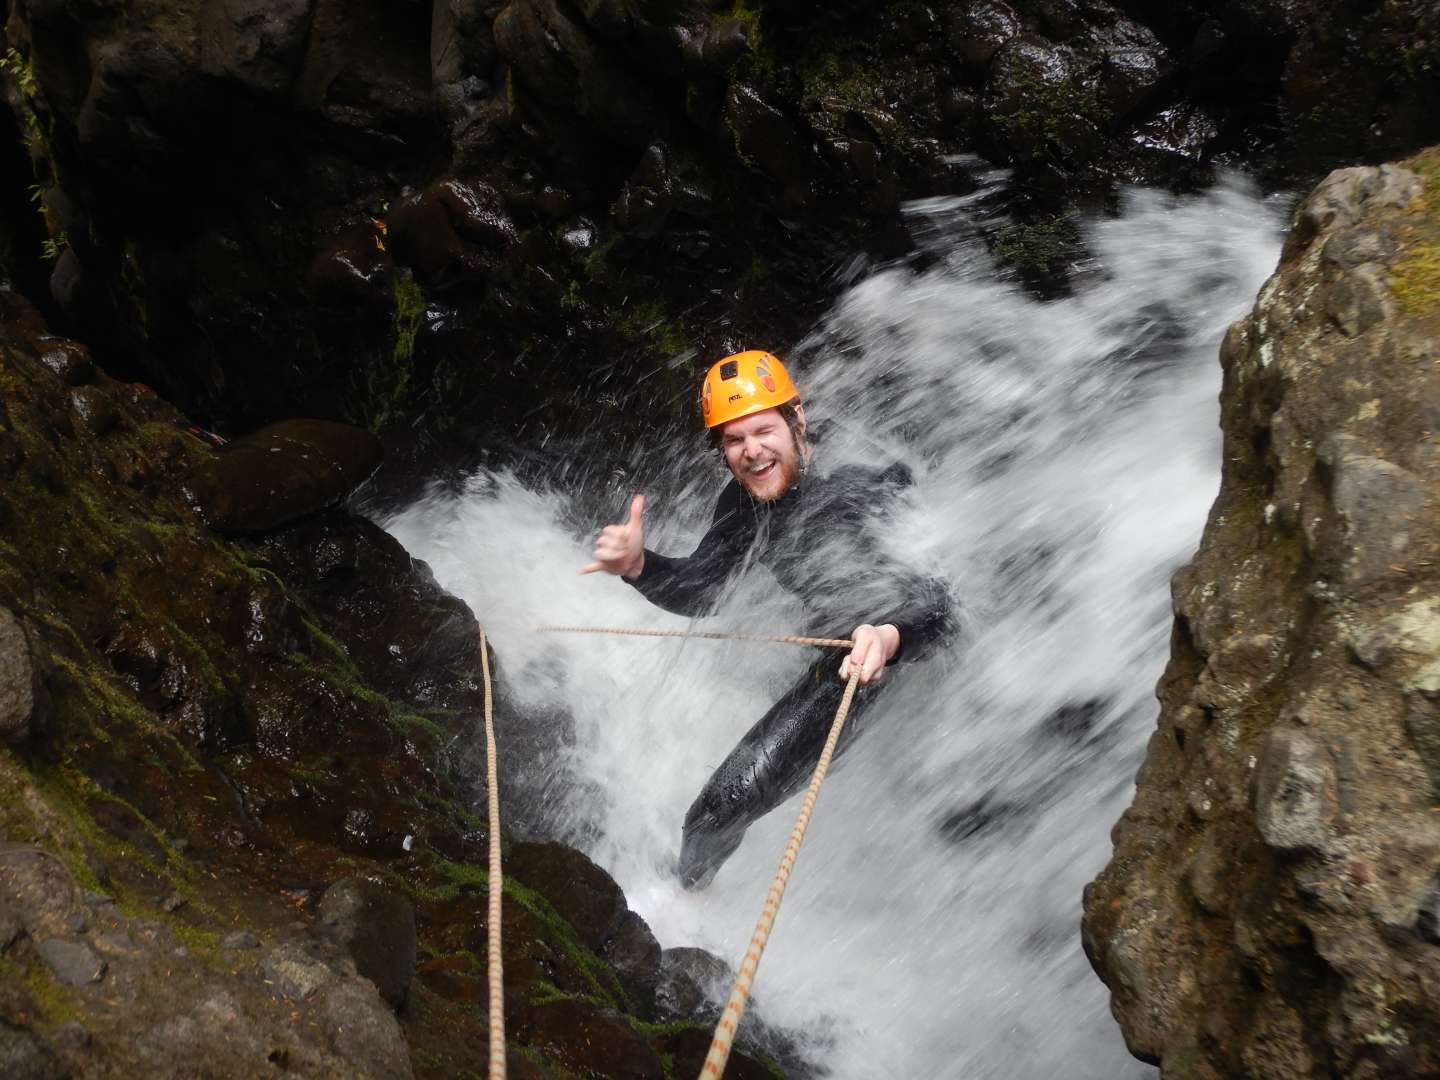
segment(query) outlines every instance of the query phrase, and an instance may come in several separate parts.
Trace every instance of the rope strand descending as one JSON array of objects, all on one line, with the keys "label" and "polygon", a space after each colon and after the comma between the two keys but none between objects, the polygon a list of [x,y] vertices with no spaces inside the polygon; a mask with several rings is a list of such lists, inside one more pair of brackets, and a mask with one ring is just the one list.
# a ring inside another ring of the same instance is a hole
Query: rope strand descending
[{"label": "rope strand descending", "polygon": [[[717,1025],[710,1049],[700,1073],[700,1080],[719,1080],[723,1073],[750,994],[750,988],[756,973],[816,802],[853,700],[861,669],[857,664],[852,669],[843,695],[787,845],[730,996]],[[853,648],[853,640],[813,638],[794,635],[766,635],[684,630],[660,630],[560,625],[541,625],[533,628],[541,632],[591,633],[636,636],[765,642],[817,647]]]},{"label": "rope strand descending", "polygon": [[820,787],[823,782],[854,696],[860,671],[857,665],[852,668],[847,685],[787,845],[729,999],[718,1022],[710,1050],[700,1072],[700,1080],[720,1080],[750,994],[750,989],[808,825]]},{"label": "rope strand descending", "polygon": [[692,638],[708,640],[726,640],[790,644],[804,646],[830,648],[853,648],[853,640],[806,637],[794,635],[763,635],[706,631],[637,629],[610,627],[596,627],[561,625],[540,625],[533,628],[536,632],[553,632],[586,633],[675,638]]},{"label": "rope strand descending", "polygon": [[493,697],[486,636],[482,628],[479,634],[480,659],[484,683],[484,715],[487,763],[488,817],[489,821],[488,902],[487,930],[488,935],[489,1029],[489,1077],[493,1080],[504,1080],[506,1073],[503,994],[503,970],[501,944],[501,914],[503,887],[497,769],[497,753],[493,722]]}]

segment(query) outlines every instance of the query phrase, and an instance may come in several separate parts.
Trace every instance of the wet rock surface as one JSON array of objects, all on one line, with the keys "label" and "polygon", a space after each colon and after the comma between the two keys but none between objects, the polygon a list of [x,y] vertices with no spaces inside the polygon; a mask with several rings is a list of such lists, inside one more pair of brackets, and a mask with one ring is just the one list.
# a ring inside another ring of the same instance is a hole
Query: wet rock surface
[{"label": "wet rock surface", "polygon": [[274,424],[223,445],[213,458],[198,466],[186,484],[193,503],[208,525],[227,536],[265,532],[342,500],[371,475],[379,465],[383,454],[379,440],[366,431],[333,422],[313,420],[289,420]]},{"label": "wet rock surface", "polygon": [[359,973],[372,981],[383,999],[397,1010],[404,1004],[416,963],[417,945],[414,909],[406,898],[375,883],[356,878],[344,878],[329,887],[320,901],[318,919],[321,932],[346,950]]},{"label": "wet rock surface", "polygon": [[[43,358],[71,344],[51,336],[29,306],[0,290],[0,648],[0,701],[20,740],[0,750],[0,1064],[6,1077],[84,1075],[449,1077],[486,1069],[486,831],[451,746],[471,743],[483,700],[475,616],[379,528],[332,505],[250,539],[224,537],[195,518],[183,485],[219,457],[210,439],[146,386],[114,380],[96,365],[84,384],[113,422],[76,423],[71,369]],[[581,854],[554,844],[516,844],[516,871],[503,884],[506,992],[516,1076],[583,1068],[589,1076],[664,1076],[669,1062],[698,1073],[704,1022],[657,1028],[651,1021],[658,946],[612,879]]]},{"label": "wet rock surface", "polygon": [[1279,267],[1248,316],[1230,328],[1222,348],[1223,483],[1195,560],[1171,582],[1176,618],[1169,666],[1160,684],[1161,718],[1138,777],[1135,801],[1114,830],[1115,856],[1086,894],[1084,941],[1132,1052],[1172,1076],[1422,1076],[1440,1070],[1434,902],[1440,831],[1435,814],[1440,758],[1437,544],[1440,540],[1440,459],[1434,427],[1440,337],[1433,257],[1440,246],[1440,160],[1433,149],[1399,165],[1338,170],[1299,206]]},{"label": "wet rock surface", "polygon": [[0,606],[0,743],[22,742],[44,721],[40,714],[41,703],[41,687],[36,661],[29,638],[20,622],[11,611]]},{"label": "wet rock surface", "polygon": [[[1021,237],[990,237],[1001,259],[1041,290],[1064,289],[1068,266],[1060,222],[1134,180],[1188,186],[1206,182],[1216,161],[1314,169],[1411,148],[1437,134],[1434,4],[1402,0],[1362,12],[1336,0],[1279,0],[1223,5],[998,0],[992,3],[647,5],[519,0],[260,4],[242,0],[190,5],[155,0],[114,19],[109,5],[15,5],[6,30],[5,99],[28,148],[4,194],[27,244],[54,261],[21,259],[24,277],[47,280],[50,308],[114,370],[144,376],[208,427],[233,436],[298,411],[388,432],[396,444],[442,435],[458,444],[595,427],[634,434],[637,406],[685,396],[701,359],[758,340],[779,349],[798,339],[835,287],[834,271],[859,252],[886,261],[915,248],[901,204],[908,199],[969,193],[991,163],[1012,167]],[[56,356],[76,386],[85,383],[86,360]],[[84,423],[109,423],[82,394],[76,405]],[[682,422],[679,404],[656,419]]]}]

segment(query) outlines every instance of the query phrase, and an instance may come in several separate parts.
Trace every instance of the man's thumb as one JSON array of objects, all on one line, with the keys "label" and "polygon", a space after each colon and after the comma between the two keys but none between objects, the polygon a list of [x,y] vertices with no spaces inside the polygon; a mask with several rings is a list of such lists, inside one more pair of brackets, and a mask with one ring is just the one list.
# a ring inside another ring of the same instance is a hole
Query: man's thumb
[{"label": "man's thumb", "polygon": [[640,526],[644,507],[644,494],[636,494],[632,499],[628,524],[632,528]]}]

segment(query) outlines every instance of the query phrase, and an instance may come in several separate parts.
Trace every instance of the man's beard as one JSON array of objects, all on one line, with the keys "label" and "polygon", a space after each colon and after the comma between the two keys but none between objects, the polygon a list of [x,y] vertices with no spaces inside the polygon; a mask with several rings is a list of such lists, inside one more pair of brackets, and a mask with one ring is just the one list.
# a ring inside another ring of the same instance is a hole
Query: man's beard
[{"label": "man's beard", "polygon": [[[743,471],[738,474],[737,478],[745,490],[754,498],[762,502],[776,501],[789,491],[801,473],[801,457],[797,447],[788,454],[777,458],[771,474],[767,475],[763,492],[752,485],[752,479],[749,474]],[[771,481],[771,477],[778,477],[778,483]]]}]

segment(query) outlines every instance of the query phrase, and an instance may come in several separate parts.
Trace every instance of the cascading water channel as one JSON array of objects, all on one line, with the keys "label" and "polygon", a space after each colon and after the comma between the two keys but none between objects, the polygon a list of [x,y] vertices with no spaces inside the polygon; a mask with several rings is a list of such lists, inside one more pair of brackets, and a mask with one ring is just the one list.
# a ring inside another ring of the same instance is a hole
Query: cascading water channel
[{"label": "cascading water channel", "polygon": [[[908,463],[917,480],[889,537],[896,556],[944,576],[964,607],[964,638],[945,654],[887,674],[895,683],[866,719],[867,730],[826,784],[756,984],[758,1013],[804,1037],[810,1058],[839,1078],[1097,1078],[1154,1075],[1128,1056],[1078,942],[1081,888],[1101,868],[1156,714],[1153,689],[1168,654],[1168,576],[1191,555],[1218,484],[1217,347],[1226,325],[1245,311],[1277,258],[1282,209],[1233,178],[1201,196],[1177,199],[1146,190],[1128,193],[1119,216],[1091,223],[1086,238],[1096,263],[1072,297],[1043,304],[998,276],[974,230],[985,194],[913,205],[913,225],[936,259],[926,271],[888,268],[851,287],[813,337],[790,355],[812,418],[834,422],[821,451],[833,460]],[[528,794],[541,828],[583,847],[615,876],[665,946],[697,944],[738,962],[795,815],[798,799],[758,823],[706,892],[685,893],[671,876],[684,813],[713,767],[810,658],[808,650],[752,644],[533,634],[536,623],[685,627],[616,579],[580,576],[602,480],[522,484],[511,471],[478,471],[459,492],[433,493],[386,526],[482,617],[519,706],[537,715],[568,712],[574,726],[547,748]],[[698,539],[723,478],[716,463],[689,444],[652,450],[673,463],[651,486],[646,544],[681,555]],[[757,569],[739,579],[707,628],[784,632],[800,623],[800,606]],[[612,483],[606,511],[618,520],[629,498]]]}]

